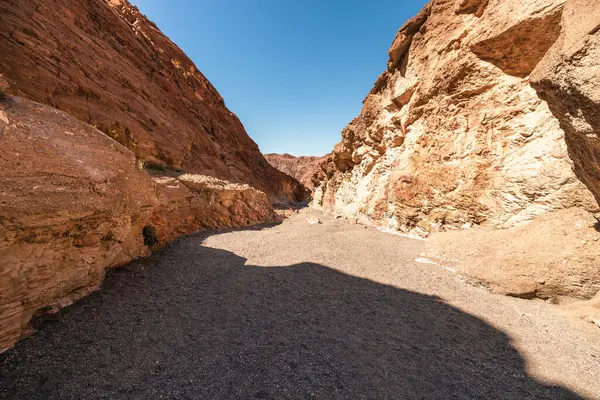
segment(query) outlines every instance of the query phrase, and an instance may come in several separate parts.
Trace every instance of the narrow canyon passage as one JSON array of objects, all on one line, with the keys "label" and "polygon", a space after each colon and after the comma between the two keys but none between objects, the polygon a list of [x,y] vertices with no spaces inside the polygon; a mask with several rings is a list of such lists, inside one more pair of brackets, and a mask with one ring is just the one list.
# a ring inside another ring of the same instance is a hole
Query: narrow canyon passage
[{"label": "narrow canyon passage", "polygon": [[[166,398],[189,399],[381,399],[418,398],[555,399],[600,398],[600,350],[598,329],[567,317],[549,304],[494,295],[464,283],[457,276],[437,266],[415,262],[423,248],[423,242],[381,232],[318,214],[307,208],[277,226],[196,235],[176,241],[158,254],[109,273],[102,289],[50,319],[36,322],[37,332],[0,356],[0,398],[55,399],[145,399]],[[309,225],[306,217],[316,213],[323,224]]]}]

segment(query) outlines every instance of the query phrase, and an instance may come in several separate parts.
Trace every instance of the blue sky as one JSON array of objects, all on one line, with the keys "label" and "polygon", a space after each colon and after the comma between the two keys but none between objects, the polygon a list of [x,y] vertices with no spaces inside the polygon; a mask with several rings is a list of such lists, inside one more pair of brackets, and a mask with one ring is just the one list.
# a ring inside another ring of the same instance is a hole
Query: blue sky
[{"label": "blue sky", "polygon": [[399,27],[423,7],[427,0],[154,0],[132,0],[159,28],[184,50],[222,95],[229,109],[238,115],[250,136],[256,141],[263,153],[290,153],[296,155],[324,155],[340,140],[340,131],[360,112],[362,101],[387,63],[387,51]]}]

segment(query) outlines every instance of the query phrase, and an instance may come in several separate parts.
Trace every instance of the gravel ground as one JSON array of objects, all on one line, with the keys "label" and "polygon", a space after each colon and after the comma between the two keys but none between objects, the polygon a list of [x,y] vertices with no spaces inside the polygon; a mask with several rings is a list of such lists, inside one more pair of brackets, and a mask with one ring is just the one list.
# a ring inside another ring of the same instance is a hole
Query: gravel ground
[{"label": "gravel ground", "polygon": [[[0,357],[0,399],[485,399],[559,399],[600,398],[600,329],[562,315],[550,304],[498,296],[467,285],[442,267],[414,262],[424,248],[422,242],[334,220],[308,208],[277,226],[197,235],[177,241],[158,254],[110,273],[102,289],[51,318],[36,321],[37,332]],[[318,215],[324,223],[310,226],[306,221],[308,214]]]}]

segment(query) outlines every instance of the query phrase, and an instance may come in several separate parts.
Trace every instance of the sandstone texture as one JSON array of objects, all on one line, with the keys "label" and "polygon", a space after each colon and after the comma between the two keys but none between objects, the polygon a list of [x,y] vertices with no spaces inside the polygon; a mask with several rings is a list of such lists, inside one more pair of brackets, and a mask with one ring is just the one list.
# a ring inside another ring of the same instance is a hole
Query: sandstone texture
[{"label": "sandstone texture", "polygon": [[58,2],[52,0],[32,1],[9,0],[0,2],[2,21],[0,27],[0,78],[6,92],[56,107],[95,127],[131,150],[138,160],[149,165],[212,176],[234,182],[248,184],[267,193],[272,202],[302,201],[306,194],[298,182],[274,169],[267,163],[256,145],[247,135],[240,121],[225,105],[224,100],[188,57],[151,22],[126,0],[66,0]]},{"label": "sandstone texture", "polygon": [[161,243],[169,242],[181,236],[195,232],[209,229],[241,227],[280,220],[264,192],[259,191],[248,185],[233,183],[202,175],[183,174],[175,177],[171,176],[156,176],[152,178],[158,189],[159,205],[154,211],[150,222],[155,228]]},{"label": "sandstone texture", "polygon": [[591,214],[582,209],[572,208],[545,214],[529,223],[507,229],[476,228],[466,231],[436,233],[427,240],[423,257],[453,272],[470,283],[487,288],[493,292],[527,299],[540,299],[558,303],[570,303],[574,300],[588,300],[600,293],[600,269],[597,264],[600,257],[600,224]]},{"label": "sandstone texture", "polygon": [[327,211],[395,231],[426,236],[434,232],[469,228],[476,225],[494,228],[509,228],[519,226],[551,211],[579,207],[589,210],[598,208],[595,199],[584,183],[598,196],[598,125],[599,73],[598,42],[600,38],[597,2],[579,0],[432,0],[419,14],[400,29],[390,49],[388,67],[365,99],[362,111],[342,133],[342,141],[336,145],[327,166],[321,167],[320,182],[314,193],[314,205]]},{"label": "sandstone texture", "polygon": [[574,163],[577,175],[590,189],[600,200],[600,142],[598,137],[600,133],[600,2],[593,0],[569,0],[565,4],[562,16],[562,30],[560,36],[531,76],[532,84],[542,98],[546,100],[550,109],[564,131],[569,153]]},{"label": "sandstone texture", "polygon": [[205,176],[188,174],[165,176],[150,175],[140,168],[132,152],[93,127],[57,109],[15,97],[5,97],[0,103],[0,252],[0,351],[12,345],[19,337],[36,311],[64,305],[96,288],[104,278],[104,269],[118,266],[145,255],[178,237],[208,228],[237,227],[278,220],[266,194],[244,184],[236,184]]},{"label": "sandstone texture", "polygon": [[288,154],[280,154],[272,153],[263,155],[269,163],[275,168],[296,179],[306,187],[310,191],[314,190],[315,184],[319,184],[319,181],[314,179],[314,175],[319,169],[322,162],[328,158],[328,156],[319,157],[309,156],[302,156],[298,157]]}]

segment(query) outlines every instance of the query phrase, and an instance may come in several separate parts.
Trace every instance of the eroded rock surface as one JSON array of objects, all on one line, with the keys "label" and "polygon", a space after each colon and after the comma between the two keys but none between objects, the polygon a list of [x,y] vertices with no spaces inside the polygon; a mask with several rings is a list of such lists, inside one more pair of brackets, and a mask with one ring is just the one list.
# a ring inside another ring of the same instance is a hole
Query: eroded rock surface
[{"label": "eroded rock surface", "polygon": [[223,98],[186,55],[151,22],[126,0],[66,0],[58,2],[53,0],[31,1],[9,0],[0,2],[2,21],[0,25],[0,70],[10,93],[58,108],[97,128],[128,148],[142,161],[152,165],[212,176],[230,181],[249,184],[267,193],[273,202],[303,201],[304,192],[297,182],[271,167],[264,159],[257,146],[248,136],[238,118],[226,108]]},{"label": "eroded rock surface", "polygon": [[541,62],[531,76],[532,84],[542,98],[547,101],[550,109],[565,133],[570,156],[574,162],[576,175],[590,188],[598,200],[600,197],[600,124],[600,3],[593,0],[568,0],[565,5],[562,15],[562,31],[560,37]]},{"label": "eroded rock surface", "polygon": [[[314,191],[314,205],[327,211],[355,218],[360,222],[423,236],[438,231],[466,228],[476,225],[507,228],[520,225],[550,211],[574,207],[594,208],[598,205],[578,176],[593,190],[598,181],[595,147],[586,143],[598,140],[590,136],[598,114],[590,101],[597,99],[598,58],[594,55],[599,33],[592,16],[578,26],[575,20],[598,14],[596,2],[588,1],[541,0],[432,0],[419,14],[400,29],[391,47],[388,67],[364,101],[362,112],[342,133],[342,141],[335,147],[328,167],[323,169],[321,184]],[[559,55],[548,63],[552,72],[537,76],[536,70],[546,63],[547,54],[574,51],[570,41],[578,44],[580,50],[571,62]],[[567,114],[576,116],[581,133],[570,135],[563,116]],[[586,93],[573,107],[565,105],[581,92]],[[555,98],[557,105],[545,102],[544,98]],[[536,77],[535,89],[531,82],[532,71]],[[588,5],[577,12],[579,3]],[[539,95],[540,88],[545,90],[546,96]],[[581,28],[569,29],[573,23]]]},{"label": "eroded rock surface", "polygon": [[451,271],[475,285],[481,285],[497,293],[528,299],[542,299],[554,302],[570,302],[574,299],[588,300],[600,292],[600,268],[596,267],[600,255],[600,237],[598,221],[589,213],[581,209],[573,208],[545,214],[530,223],[508,229],[475,228],[467,231],[443,232],[432,235],[427,241],[424,257]]},{"label": "eroded rock surface", "polygon": [[303,184],[310,191],[314,190],[315,184],[316,183],[313,179],[314,174],[318,171],[320,164],[327,159],[327,156],[320,157],[308,156],[302,156],[298,157],[288,154],[280,154],[273,153],[264,155],[266,159],[272,166],[288,175],[293,177]]},{"label": "eroded rock surface", "polygon": [[36,311],[54,304],[63,305],[97,287],[104,278],[104,269],[121,265],[133,259],[150,253],[149,248],[157,248],[180,236],[209,228],[235,227],[274,221],[278,219],[265,193],[246,185],[231,183],[200,175],[152,176],[139,168],[133,153],[95,128],[57,109],[18,98],[0,100],[0,242],[0,351],[15,342]]},{"label": "eroded rock surface", "polygon": [[166,176],[155,176],[153,179],[159,191],[159,205],[154,211],[150,222],[156,228],[158,236],[162,243],[169,242],[178,237],[206,229],[229,228],[254,225],[260,223],[276,221],[278,217],[264,192],[259,191],[248,185],[233,183],[202,175],[184,174],[176,177]]}]

